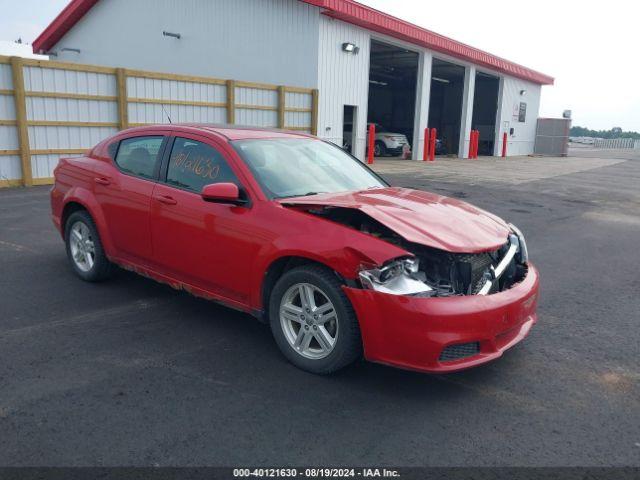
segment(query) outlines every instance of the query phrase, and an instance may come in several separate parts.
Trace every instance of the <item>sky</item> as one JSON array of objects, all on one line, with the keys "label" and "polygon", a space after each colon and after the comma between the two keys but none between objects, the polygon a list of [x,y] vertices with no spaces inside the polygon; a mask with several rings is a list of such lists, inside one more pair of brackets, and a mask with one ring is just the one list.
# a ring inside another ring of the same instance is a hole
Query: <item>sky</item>
[{"label": "sky", "polygon": [[[599,130],[619,127],[640,132],[640,8],[635,1],[627,0],[533,0],[523,1],[485,0],[481,2],[465,0],[448,0],[440,2],[421,0],[360,0],[365,4],[454,39],[555,77],[555,85],[543,87],[540,116],[560,117],[565,109],[573,110],[573,124]],[[20,37],[27,42],[32,42],[66,4],[69,0],[0,0],[0,40],[14,40]]]}]

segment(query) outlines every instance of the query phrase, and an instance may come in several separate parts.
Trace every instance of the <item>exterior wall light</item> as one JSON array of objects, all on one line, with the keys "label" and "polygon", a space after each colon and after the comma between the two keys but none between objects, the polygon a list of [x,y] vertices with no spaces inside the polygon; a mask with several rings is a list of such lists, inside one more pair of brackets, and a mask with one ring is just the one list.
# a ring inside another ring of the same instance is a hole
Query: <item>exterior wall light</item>
[{"label": "exterior wall light", "polygon": [[525,96],[527,92],[527,90],[523,90],[525,89],[521,90],[520,89],[520,94],[521,96]]},{"label": "exterior wall light", "polygon": [[180,33],[176,33],[165,31],[162,32],[163,36],[176,38],[177,39],[181,39],[181,35]]},{"label": "exterior wall light", "polygon": [[359,47],[354,44],[349,42],[346,42],[342,44],[342,50],[345,52],[354,54],[358,54],[360,49],[359,48]]}]

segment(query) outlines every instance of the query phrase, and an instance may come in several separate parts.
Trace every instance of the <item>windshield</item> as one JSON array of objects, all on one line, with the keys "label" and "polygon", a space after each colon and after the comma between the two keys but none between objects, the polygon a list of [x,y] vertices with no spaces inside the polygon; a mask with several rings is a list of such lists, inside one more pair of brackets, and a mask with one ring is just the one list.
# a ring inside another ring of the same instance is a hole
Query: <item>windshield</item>
[{"label": "windshield", "polygon": [[335,192],[357,191],[388,186],[385,182],[361,163],[339,148],[316,139],[304,138],[302,139],[266,139],[233,141],[232,143],[243,159],[248,165],[267,196],[273,199]]}]

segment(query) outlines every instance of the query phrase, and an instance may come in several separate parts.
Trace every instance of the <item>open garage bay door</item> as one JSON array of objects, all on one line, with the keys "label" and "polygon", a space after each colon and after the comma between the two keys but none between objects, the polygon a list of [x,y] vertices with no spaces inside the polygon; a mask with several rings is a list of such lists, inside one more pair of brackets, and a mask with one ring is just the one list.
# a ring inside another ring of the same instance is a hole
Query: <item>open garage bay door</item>
[{"label": "open garage bay door", "polygon": [[416,89],[419,57],[417,53],[392,45],[372,40],[371,45],[368,110],[367,121],[376,124],[376,156],[400,156],[403,151],[403,142],[413,142],[414,124],[416,105]]},{"label": "open garage bay door", "polygon": [[448,62],[434,58],[432,66],[431,93],[430,94],[428,127],[437,129],[438,139],[442,141],[438,145],[436,154],[458,154],[462,114],[465,73],[464,67]]},{"label": "open garage bay door", "polygon": [[481,72],[477,72],[475,82],[474,103],[473,107],[472,128],[478,130],[480,133],[478,148],[479,155],[486,155],[490,156],[494,155],[495,150],[496,132],[496,124],[498,107],[499,85],[499,78]]}]

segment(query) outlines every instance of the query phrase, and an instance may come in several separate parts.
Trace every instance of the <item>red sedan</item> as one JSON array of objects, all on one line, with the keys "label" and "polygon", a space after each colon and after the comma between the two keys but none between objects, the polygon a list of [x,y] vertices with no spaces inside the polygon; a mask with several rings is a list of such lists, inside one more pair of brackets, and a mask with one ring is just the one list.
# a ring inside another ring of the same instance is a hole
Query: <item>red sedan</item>
[{"label": "red sedan", "polygon": [[62,159],[55,171],[55,184],[51,193],[53,220],[64,240],[72,269],[85,281],[104,281],[116,265],[246,312],[268,323],[283,354],[296,366],[315,373],[332,373],[359,358],[426,372],[450,372],[492,361],[527,335],[537,318],[538,272],[528,260],[526,242],[518,228],[469,204],[428,192],[392,187],[361,163],[336,146],[308,135],[260,129],[198,125],[165,125],[129,129],[103,141],[82,157]]}]

